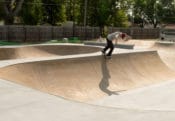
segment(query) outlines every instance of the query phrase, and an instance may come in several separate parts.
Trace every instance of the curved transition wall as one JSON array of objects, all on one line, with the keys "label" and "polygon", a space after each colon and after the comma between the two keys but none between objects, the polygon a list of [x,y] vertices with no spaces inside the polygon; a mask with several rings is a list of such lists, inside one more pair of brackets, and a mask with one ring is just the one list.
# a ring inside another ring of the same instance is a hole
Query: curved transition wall
[{"label": "curved transition wall", "polygon": [[167,43],[169,42],[165,43],[166,42],[162,43],[160,43],[156,42],[158,43],[154,43],[156,44],[151,48],[157,50],[161,58],[171,69],[175,70],[175,43]]},{"label": "curved transition wall", "polygon": [[100,51],[100,48],[96,47],[85,46],[75,45],[39,45],[35,46],[28,46],[14,47],[4,48],[0,48],[0,60],[15,59],[27,58],[42,57],[54,56],[57,55],[57,56],[78,54],[92,53],[95,52]]},{"label": "curved transition wall", "polygon": [[112,60],[105,60],[103,56],[99,56],[85,57],[69,59],[63,59],[47,61],[35,62],[19,64],[14,65],[5,67],[0,69],[0,77],[3,79],[9,80],[35,89],[55,95],[83,102],[95,100],[107,95],[118,94],[118,92],[157,83],[163,81],[175,79],[175,73],[170,70],[161,60],[158,55],[156,51],[149,51],[147,52],[139,52],[135,53],[121,54],[113,55]]},{"label": "curved transition wall", "polygon": [[149,40],[145,41],[147,40],[131,40],[124,43],[131,44],[135,45],[134,46],[134,49],[149,49],[153,50],[153,49],[158,51],[158,53],[163,61],[164,62],[165,62],[168,67],[174,70],[175,70],[175,44],[174,42],[162,41],[158,41],[154,40],[156,41]]}]

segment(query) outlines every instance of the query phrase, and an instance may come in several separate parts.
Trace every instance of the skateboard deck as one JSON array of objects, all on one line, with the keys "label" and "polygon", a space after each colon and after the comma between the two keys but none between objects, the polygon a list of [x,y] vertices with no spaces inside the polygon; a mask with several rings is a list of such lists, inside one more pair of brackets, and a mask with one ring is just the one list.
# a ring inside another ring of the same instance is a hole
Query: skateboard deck
[{"label": "skateboard deck", "polygon": [[106,54],[102,52],[102,56],[103,55],[105,59],[111,59],[112,57],[111,56],[107,56]]}]

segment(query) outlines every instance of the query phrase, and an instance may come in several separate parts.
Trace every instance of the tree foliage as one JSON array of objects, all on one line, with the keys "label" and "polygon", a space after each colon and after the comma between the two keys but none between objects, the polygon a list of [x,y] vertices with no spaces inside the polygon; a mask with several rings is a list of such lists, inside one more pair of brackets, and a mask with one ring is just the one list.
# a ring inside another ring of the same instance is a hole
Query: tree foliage
[{"label": "tree foliage", "polygon": [[163,0],[160,0],[160,4],[159,8],[160,12],[159,15],[162,23],[175,23],[175,1],[173,0],[165,0],[167,1]]},{"label": "tree foliage", "polygon": [[24,1],[25,0],[3,0],[1,3],[3,8],[0,9],[3,9],[4,14],[3,18],[5,22],[5,24],[13,24],[14,23],[14,19],[18,14],[21,9],[22,5]]},{"label": "tree foliage", "polygon": [[1,3],[0,1],[0,21],[4,19],[5,13],[3,6],[4,6],[2,1]]},{"label": "tree foliage", "polygon": [[[155,28],[159,25],[165,23],[175,23],[175,4],[174,0],[87,0],[87,8],[85,5],[85,0],[2,0],[0,3],[0,20],[4,20],[6,24],[14,24],[16,18],[18,18],[19,22],[18,24],[23,23],[21,24],[34,25],[46,24],[55,25],[60,25],[67,21],[73,21],[75,25],[83,26],[86,19],[86,26],[100,26],[102,34],[104,34],[104,30],[105,26],[125,27],[129,26],[129,22],[133,22],[136,25],[143,27],[147,24],[153,25],[151,26]],[[85,7],[87,11],[87,13],[85,17]]]},{"label": "tree foliage", "polygon": [[29,4],[28,0],[24,0],[24,3],[22,9],[20,13],[21,20],[23,24],[32,25],[37,25],[42,23],[43,17],[43,10],[41,2],[41,0],[31,0]]},{"label": "tree foliage", "polygon": [[64,22],[66,20],[65,11],[65,5],[63,1],[61,0],[42,0],[43,4],[43,14],[44,20],[45,22],[50,24],[52,25],[56,25],[60,22]]}]

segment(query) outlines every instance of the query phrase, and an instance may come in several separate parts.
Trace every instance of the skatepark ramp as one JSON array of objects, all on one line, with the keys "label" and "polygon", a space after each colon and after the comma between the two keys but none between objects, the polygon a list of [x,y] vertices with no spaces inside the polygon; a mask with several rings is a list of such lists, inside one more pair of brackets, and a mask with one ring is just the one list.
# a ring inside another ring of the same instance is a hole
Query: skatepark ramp
[{"label": "skatepark ramp", "polygon": [[175,53],[175,43],[173,42],[162,41],[150,40],[131,40],[125,43],[129,44],[133,44],[134,45],[134,49],[137,50],[139,49],[140,50],[146,49],[151,50],[155,50],[159,52],[157,53],[161,56],[160,57],[165,64],[170,68],[174,70],[175,70],[175,55],[174,57]]},{"label": "skatepark ramp", "polygon": [[26,86],[54,95],[82,102],[91,101],[107,96],[114,94],[114,95],[118,95],[120,91],[124,91],[153,84],[160,83],[160,82],[175,79],[175,73],[168,68],[161,60],[159,56],[156,51],[147,51],[143,52],[125,53],[117,54],[113,55],[112,59],[104,59],[104,57],[100,55],[94,56],[77,57],[73,58],[61,59],[52,60],[35,62],[23,63],[4,67],[0,69],[0,78],[7,80]]},{"label": "skatepark ramp", "polygon": [[174,62],[175,58],[175,55],[174,57],[175,53],[175,43],[171,42],[156,42],[158,43],[154,43],[156,44],[151,48],[158,51],[158,53],[163,61],[165,62],[168,67],[174,70],[175,70],[175,60]]},{"label": "skatepark ramp", "polygon": [[100,48],[96,47],[85,46],[81,45],[33,45],[31,46],[24,46],[12,47],[14,46],[8,47],[1,47],[0,50],[0,60],[17,59],[30,58],[41,57],[58,56],[68,55],[79,54],[93,53],[94,52],[100,51]]}]

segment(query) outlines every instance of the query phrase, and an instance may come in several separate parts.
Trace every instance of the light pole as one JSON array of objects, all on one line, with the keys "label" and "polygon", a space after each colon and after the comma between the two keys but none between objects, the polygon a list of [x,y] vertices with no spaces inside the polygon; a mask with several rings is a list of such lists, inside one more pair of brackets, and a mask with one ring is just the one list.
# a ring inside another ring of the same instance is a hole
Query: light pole
[{"label": "light pole", "polygon": [[74,0],[70,2],[73,2],[73,7],[72,5],[73,9],[72,7],[73,10],[73,14],[72,12],[73,16],[72,14],[73,18],[73,39],[75,36],[75,1]]},{"label": "light pole", "polygon": [[87,34],[86,29],[86,25],[87,13],[87,0],[85,0],[84,7],[84,38],[86,41],[86,32]]}]

